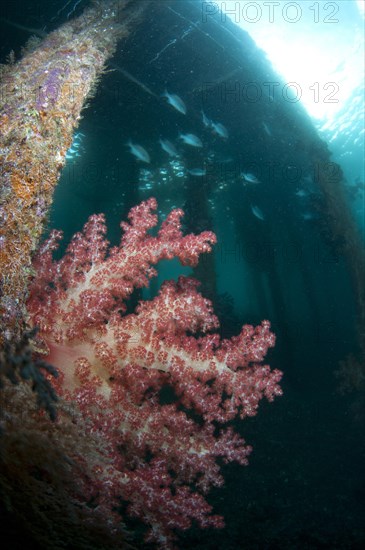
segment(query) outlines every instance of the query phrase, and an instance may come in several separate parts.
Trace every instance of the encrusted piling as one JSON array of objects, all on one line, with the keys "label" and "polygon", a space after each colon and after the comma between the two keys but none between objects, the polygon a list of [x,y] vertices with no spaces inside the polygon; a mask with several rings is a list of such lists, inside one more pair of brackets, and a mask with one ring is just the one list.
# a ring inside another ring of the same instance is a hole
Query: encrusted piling
[{"label": "encrusted piling", "polygon": [[31,271],[31,257],[38,244],[52,199],[54,190],[65,162],[65,155],[72,142],[72,135],[79,122],[85,101],[92,95],[107,59],[113,54],[118,40],[127,35],[132,24],[138,21],[147,3],[129,0],[96,2],[79,17],[68,22],[35,45],[35,39],[30,41],[21,60],[1,67],[0,104],[0,314],[0,340],[9,340],[20,335],[24,323],[27,282]]}]

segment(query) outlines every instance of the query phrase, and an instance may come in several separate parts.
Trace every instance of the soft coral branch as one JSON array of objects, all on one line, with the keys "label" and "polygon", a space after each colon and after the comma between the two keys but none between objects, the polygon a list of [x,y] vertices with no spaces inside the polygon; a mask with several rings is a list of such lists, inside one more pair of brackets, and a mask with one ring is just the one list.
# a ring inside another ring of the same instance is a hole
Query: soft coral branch
[{"label": "soft coral branch", "polygon": [[157,206],[155,199],[151,199],[130,210],[129,218],[130,223],[122,222],[121,226],[124,231],[120,246],[112,248],[108,256],[108,243],[104,237],[106,231],[104,215],[92,215],[81,233],[77,233],[70,242],[65,255],[59,262],[52,262],[52,252],[56,247],[62,233],[54,231],[47,242],[43,245],[33,264],[38,273],[27,307],[32,311],[34,323],[39,325],[45,332],[57,334],[57,341],[81,337],[87,328],[95,327],[106,321],[114,311],[125,309],[125,301],[134,289],[148,286],[149,279],[156,274],[152,266],[164,259],[179,258],[183,265],[196,265],[200,254],[211,250],[211,245],[216,241],[214,233],[206,232],[197,235],[182,236],[180,219],[183,214],[181,210],[173,210],[161,227],[156,237],[149,235],[147,231],[157,225],[157,217],[153,212]]},{"label": "soft coral branch", "polygon": [[[200,254],[211,250],[216,237],[210,232],[183,236],[181,230],[181,210],[172,211],[154,237],[148,232],[157,225],[156,201],[152,199],[130,210],[129,223],[120,224],[124,232],[120,245],[108,251],[103,215],[91,216],[82,233],[75,235],[61,260],[53,263],[52,254],[60,235],[54,232],[35,258],[37,277],[31,286],[28,307],[32,322],[40,327],[40,335],[49,350],[49,359],[61,372],[55,386],[64,398],[75,402],[93,432],[100,436],[102,452],[108,457],[108,467],[100,466],[94,488],[94,496],[100,507],[112,509],[118,497],[129,503],[126,511],[151,526],[147,538],[162,547],[169,547],[175,528],[186,529],[194,518],[201,526],[222,526],[222,519],[213,515],[203,496],[211,486],[224,483],[216,458],[246,464],[251,449],[226,423],[237,416],[243,417],[255,415],[259,402],[264,396],[270,401],[281,392],[278,383],[281,377],[280,371],[271,371],[262,361],[275,340],[267,320],[256,328],[246,325],[237,337],[222,341],[212,331],[219,326],[210,302],[200,295],[195,279],[180,277],[178,282],[167,281],[153,300],[139,303],[134,313],[126,314],[125,302],[135,288],[147,286],[150,278],[156,273],[153,266],[162,259],[177,257],[185,265],[196,265]],[[168,403],[162,396],[168,386],[173,391]]]}]

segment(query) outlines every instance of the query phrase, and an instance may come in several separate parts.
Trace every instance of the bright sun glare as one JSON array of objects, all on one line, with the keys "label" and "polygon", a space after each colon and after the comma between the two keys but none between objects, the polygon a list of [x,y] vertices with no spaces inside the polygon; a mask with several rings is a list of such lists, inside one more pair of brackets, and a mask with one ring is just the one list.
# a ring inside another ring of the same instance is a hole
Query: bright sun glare
[{"label": "bright sun glare", "polygon": [[352,1],[362,16],[364,15],[364,0],[350,0],[341,5],[335,2],[289,2],[285,1],[267,2],[228,1],[222,2],[212,2],[238,25],[249,33],[256,42],[267,54],[275,69],[287,83],[293,82],[292,88],[311,116],[322,121],[333,117],[343,105],[360,82],[363,72],[363,46],[364,38],[361,24],[356,27],[349,25],[347,19],[349,5]]}]

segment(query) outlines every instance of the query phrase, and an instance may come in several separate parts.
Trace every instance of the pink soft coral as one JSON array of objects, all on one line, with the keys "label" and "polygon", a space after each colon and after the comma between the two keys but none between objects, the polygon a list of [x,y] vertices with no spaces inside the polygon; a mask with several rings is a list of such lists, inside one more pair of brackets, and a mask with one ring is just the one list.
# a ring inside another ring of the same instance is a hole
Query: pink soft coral
[{"label": "pink soft coral", "polygon": [[[188,529],[193,519],[203,526],[223,526],[222,517],[211,515],[211,508],[203,496],[211,487],[224,484],[216,458],[246,464],[251,449],[230,427],[222,426],[237,416],[242,418],[256,414],[259,401],[264,396],[270,401],[282,392],[278,385],[282,373],[260,363],[275,340],[267,320],[256,328],[246,325],[238,336],[221,342],[218,335],[210,332],[219,326],[210,302],[199,294],[196,280],[181,277],[177,283],[170,281],[164,283],[158,296],[149,302],[140,302],[134,313],[126,314],[126,300],[135,288],[145,287],[156,273],[152,266],[162,259],[177,257],[185,265],[196,265],[200,254],[211,250],[215,237],[212,232],[183,236],[180,227],[181,210],[173,210],[154,237],[147,232],[157,224],[156,201],[152,198],[131,210],[128,223],[121,224],[124,233],[120,246],[110,249],[104,237],[106,231],[103,215],[91,216],[82,233],[75,234],[62,260],[53,262],[51,256],[62,234],[54,232],[42,247],[34,263],[38,275],[30,287],[28,310],[33,324],[40,328],[39,335],[49,353],[48,360],[59,369],[60,375],[55,384],[60,396],[76,404],[92,433],[97,435],[101,443],[98,452],[105,456],[105,462],[94,468],[95,478],[85,498],[91,499],[117,522],[117,515],[111,512],[121,498],[127,505],[127,514],[137,517],[150,526],[145,539],[163,548],[170,548],[175,529]],[[173,389],[168,400],[165,394],[168,387]]]}]

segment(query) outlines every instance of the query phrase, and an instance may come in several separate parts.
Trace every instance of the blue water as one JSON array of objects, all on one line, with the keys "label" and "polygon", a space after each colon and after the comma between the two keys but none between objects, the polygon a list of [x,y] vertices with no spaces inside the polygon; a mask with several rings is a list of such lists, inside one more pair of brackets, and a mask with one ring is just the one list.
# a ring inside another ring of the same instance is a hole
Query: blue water
[{"label": "blue water", "polygon": [[[326,200],[318,181],[318,159],[331,164],[336,182],[343,171],[344,206],[350,213],[364,239],[364,87],[361,77],[334,112],[316,117],[287,90],[282,70],[249,34],[228,20],[223,24],[219,14],[204,20],[199,1],[152,2],[147,21],[119,45],[109,67],[84,113],[55,195],[49,226],[63,229],[66,243],[94,212],[106,212],[109,240],[115,245],[120,239],[119,223],[133,205],[152,196],[158,199],[160,220],[175,206],[185,211],[184,231],[214,230],[218,239],[213,256],[203,259],[201,268],[193,273],[176,262],[164,262],[144,298],[154,296],[163,280],[191,273],[202,281],[201,292],[211,299],[222,322],[222,337],[237,333],[243,323],[256,323],[269,318],[278,341],[267,362],[284,372],[284,396],[273,404],[263,406],[258,417],[236,426],[254,448],[248,469],[232,466],[225,468],[226,486],[209,497],[217,512],[226,515],[226,530],[185,533],[181,548],[268,549],[360,548],[365,540],[363,527],[365,484],[363,467],[365,408],[363,383],[343,395],[344,381],[335,374],[349,353],[359,354],[357,298],[354,292],[349,264],[326,216]],[[61,2],[49,2],[40,8],[30,1],[21,14],[13,3],[4,4],[4,17],[19,27],[1,21],[4,39],[2,58],[13,47],[17,56],[29,33],[23,27],[50,30],[83,10],[87,2]],[[361,19],[355,3],[339,1],[339,18],[349,27],[357,28]],[[351,72],[351,59],[339,60],[333,79],[342,83]],[[150,163],[137,158],[126,144],[130,140],[148,153]],[[184,102],[186,115],[163,96],[166,90]],[[179,155],[173,157],[160,146],[159,139],[170,140]],[[202,147],[185,143],[178,134],[192,134],[201,140]],[[308,20],[302,34],[310,44]]]}]

